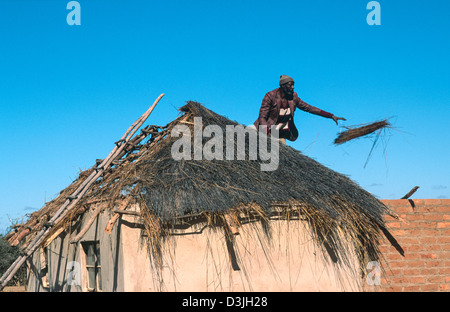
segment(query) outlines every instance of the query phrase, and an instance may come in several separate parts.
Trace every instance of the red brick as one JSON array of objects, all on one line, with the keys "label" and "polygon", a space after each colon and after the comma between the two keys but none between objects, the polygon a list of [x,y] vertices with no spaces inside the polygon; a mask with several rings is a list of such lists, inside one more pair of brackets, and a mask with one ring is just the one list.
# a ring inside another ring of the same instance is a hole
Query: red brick
[{"label": "red brick", "polygon": [[386,205],[390,207],[407,206],[411,207],[408,201],[404,199],[398,199],[396,200],[390,200],[385,203]]},{"label": "red brick", "polygon": [[413,275],[420,275],[422,274],[423,276],[422,270],[418,268],[410,269],[411,268],[406,268],[403,270],[403,274],[406,275],[410,276]]},{"label": "red brick", "polygon": [[379,247],[379,251],[383,254],[388,252],[388,247],[385,245],[380,245]]},{"label": "red brick", "polygon": [[405,222],[401,224],[401,227],[404,229],[416,229],[420,228],[419,223],[420,222],[409,222],[407,223]]},{"label": "red brick", "polygon": [[417,244],[413,245],[410,245],[406,247],[403,248],[405,248],[409,251],[407,252],[412,252],[423,251],[424,249],[423,245]]},{"label": "red brick", "polygon": [[423,275],[434,275],[439,274],[437,273],[441,271],[436,268],[424,268],[420,270],[420,274]]},{"label": "red brick", "polygon": [[443,265],[442,261],[436,260],[428,260],[423,264],[427,267],[439,267]]},{"label": "red brick", "polygon": [[435,229],[425,229],[422,231],[422,235],[425,236],[437,236],[441,234],[441,230]]},{"label": "red brick", "polygon": [[443,215],[439,214],[427,214],[423,216],[424,220],[428,220],[437,221],[443,220]]},{"label": "red brick", "polygon": [[450,291],[450,284],[441,284],[440,286],[440,290],[443,291]]},{"label": "red brick", "polygon": [[450,228],[450,222],[438,222],[437,224],[437,228]]},{"label": "red brick", "polygon": [[439,274],[446,275],[450,275],[450,267],[445,267],[447,268],[439,268]]},{"label": "red brick", "polygon": [[419,239],[415,237],[413,237],[415,238],[407,236],[409,237],[402,237],[401,240],[401,244],[404,245],[419,244]]},{"label": "red brick", "polygon": [[395,208],[395,210],[397,214],[404,213],[411,213],[413,211],[411,206],[408,203],[408,206],[400,206]]},{"label": "red brick", "polygon": [[432,254],[428,253],[429,254],[423,254],[419,256],[423,259],[436,259],[437,257],[437,255],[436,254]]},{"label": "red brick", "polygon": [[424,205],[417,208],[416,207],[416,211],[419,213],[434,213],[438,211],[439,206],[426,206]]},{"label": "red brick", "polygon": [[450,214],[445,214],[444,216],[443,214],[443,219],[446,220],[450,220]]},{"label": "red brick", "polygon": [[389,228],[400,228],[401,226],[400,222],[390,222],[388,225]]},{"label": "red brick", "polygon": [[439,289],[439,288],[438,284],[424,284],[426,285],[421,285],[421,291],[438,291]]},{"label": "red brick", "polygon": [[403,292],[403,287],[401,286],[391,286],[387,288],[386,287],[385,291],[392,292]]},{"label": "red brick", "polygon": [[407,264],[408,267],[424,267],[425,262],[424,261],[420,261],[416,260],[418,261],[409,261]]},{"label": "red brick", "polygon": [[408,292],[416,292],[420,291],[420,286],[405,286],[403,290],[403,291]]},{"label": "red brick", "polygon": [[426,282],[426,278],[424,277],[411,277],[409,280],[411,284],[424,284]]},{"label": "red brick", "polygon": [[407,215],[406,218],[407,220],[412,221],[423,220],[424,218],[425,217],[421,214],[409,214],[411,215]]},{"label": "red brick", "polygon": [[437,224],[438,223],[431,221],[427,222],[423,221],[425,222],[419,222],[418,225],[419,227],[424,228],[436,228]]},{"label": "red brick", "polygon": [[407,275],[411,275],[409,274],[404,273],[403,269],[393,269],[388,271],[387,270],[386,275],[390,276]]},{"label": "red brick", "polygon": [[395,237],[398,236],[404,236],[406,234],[405,230],[390,230],[391,234]]},{"label": "red brick", "polygon": [[441,237],[437,237],[437,242],[440,243],[445,244],[449,244],[450,242],[450,236],[445,236]]},{"label": "red brick", "polygon": [[405,258],[402,256],[397,252],[398,253],[390,253],[384,256],[390,261],[395,260],[402,260]]},{"label": "red brick", "polygon": [[409,282],[409,281],[408,277],[403,276],[401,277],[393,277],[390,279],[392,284],[394,285],[397,284],[397,285],[400,284],[408,284]]},{"label": "red brick", "polygon": [[437,239],[436,237],[423,237],[419,238],[420,243],[423,244],[432,244],[436,243]]},{"label": "red brick", "polygon": [[423,206],[425,201],[422,199],[413,199],[414,204],[417,206]]},{"label": "red brick", "polygon": [[406,232],[405,234],[410,237],[416,237],[420,235],[422,230],[420,229],[409,229],[404,232]]},{"label": "red brick", "polygon": [[406,261],[393,261],[388,263],[391,268],[395,268],[406,267],[407,264]]},{"label": "red brick", "polygon": [[425,205],[430,206],[437,206],[441,205],[441,199],[425,199],[424,202]]},{"label": "red brick", "polygon": [[439,206],[435,208],[436,213],[437,212],[444,213],[449,213],[450,211],[450,207],[448,206]]},{"label": "red brick", "polygon": [[440,276],[430,276],[426,278],[428,284],[429,283],[435,283],[439,284],[443,283],[444,277]]},{"label": "red brick", "polygon": [[441,250],[441,245],[431,244],[433,245],[428,245],[424,246],[424,250],[431,251],[437,251]]}]

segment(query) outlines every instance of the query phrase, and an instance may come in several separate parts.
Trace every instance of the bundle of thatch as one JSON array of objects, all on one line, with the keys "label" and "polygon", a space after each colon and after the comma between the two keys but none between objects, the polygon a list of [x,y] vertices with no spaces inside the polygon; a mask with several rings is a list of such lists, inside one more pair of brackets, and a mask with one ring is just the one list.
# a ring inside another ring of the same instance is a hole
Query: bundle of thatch
[{"label": "bundle of thatch", "polygon": [[339,134],[337,138],[334,140],[334,144],[339,145],[337,144],[342,144],[351,140],[365,136],[366,136],[377,131],[391,126],[387,119],[379,121],[363,125],[344,127],[349,130],[347,130]]},{"label": "bundle of thatch", "polygon": [[[335,262],[348,263],[350,252],[356,253],[363,272],[368,261],[378,260],[380,256],[378,247],[383,233],[402,254],[401,248],[385,227],[384,215],[394,215],[384,204],[345,176],[330,169],[289,146],[279,145],[279,165],[276,171],[261,171],[261,159],[231,160],[175,160],[172,156],[172,145],[180,138],[169,135],[176,125],[186,125],[193,131],[194,117],[202,117],[203,126],[217,125],[225,132],[226,125],[238,125],[232,121],[207,109],[197,102],[189,102],[180,109],[182,115],[166,126],[151,140],[143,143],[135,151],[128,154],[123,161],[114,165],[104,176],[95,183],[80,205],[59,224],[54,226],[53,234],[61,227],[67,226],[80,215],[90,202],[105,200],[112,209],[119,201],[129,200],[140,205],[151,251],[157,253],[168,230],[182,218],[195,217],[208,226],[224,225],[231,215],[235,223],[257,221],[265,223],[267,230],[266,234],[270,235],[269,219],[283,211],[284,216],[299,216],[309,224],[311,234],[326,256]],[[38,228],[51,216],[70,191],[65,189],[59,197],[50,203],[34,216]],[[81,182],[88,172],[83,172],[70,188]],[[349,242],[353,246],[351,252],[346,248]],[[203,138],[202,146],[210,138]],[[250,150],[247,141],[246,154]],[[224,150],[227,143],[224,135]]]}]

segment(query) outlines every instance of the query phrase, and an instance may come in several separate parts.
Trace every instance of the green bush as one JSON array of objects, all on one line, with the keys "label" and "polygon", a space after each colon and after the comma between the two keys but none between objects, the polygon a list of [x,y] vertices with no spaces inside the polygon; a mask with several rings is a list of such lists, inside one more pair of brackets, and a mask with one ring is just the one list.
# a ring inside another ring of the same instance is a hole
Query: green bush
[{"label": "green bush", "polygon": [[[20,255],[20,251],[19,247],[10,246],[8,242],[4,238],[4,236],[0,234],[0,276],[3,276],[3,274]],[[13,286],[26,285],[26,265],[24,264],[18,271],[8,284],[8,286]]]}]

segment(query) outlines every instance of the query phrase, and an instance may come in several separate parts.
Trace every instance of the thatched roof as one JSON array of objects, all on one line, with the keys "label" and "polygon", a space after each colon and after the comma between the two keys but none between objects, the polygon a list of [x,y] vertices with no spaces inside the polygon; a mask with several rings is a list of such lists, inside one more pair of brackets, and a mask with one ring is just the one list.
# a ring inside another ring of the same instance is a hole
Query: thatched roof
[{"label": "thatched roof", "polygon": [[[100,200],[108,200],[113,208],[115,201],[131,198],[140,204],[142,216],[149,232],[160,228],[161,234],[148,236],[158,240],[163,234],[163,229],[177,222],[179,218],[195,215],[210,216],[222,216],[234,211],[246,211],[258,216],[260,220],[266,220],[282,210],[301,216],[310,226],[313,237],[333,261],[347,261],[347,251],[344,247],[344,241],[351,243],[363,268],[369,261],[378,259],[380,255],[378,247],[383,232],[399,251],[403,252],[384,226],[384,215],[394,215],[385,205],[346,176],[330,169],[293,148],[283,145],[279,145],[279,166],[275,171],[261,171],[261,159],[253,160],[248,159],[249,147],[246,143],[247,160],[175,160],[171,155],[172,145],[180,138],[169,135],[176,125],[185,125],[192,129],[195,117],[202,117],[203,126],[216,125],[225,131],[227,125],[239,124],[213,112],[195,102],[189,102],[180,109],[180,116],[164,127],[151,127],[147,141],[130,149],[121,161],[113,165],[110,171],[97,181],[78,207],[54,229],[68,224],[80,215],[88,204]],[[21,229],[30,228],[29,234],[40,229],[60,205],[95,167],[80,173],[80,177],[57,198],[35,213]],[[10,237],[10,241],[17,241],[19,230]],[[210,138],[203,138],[204,145]],[[223,149],[226,144],[224,136]]]}]

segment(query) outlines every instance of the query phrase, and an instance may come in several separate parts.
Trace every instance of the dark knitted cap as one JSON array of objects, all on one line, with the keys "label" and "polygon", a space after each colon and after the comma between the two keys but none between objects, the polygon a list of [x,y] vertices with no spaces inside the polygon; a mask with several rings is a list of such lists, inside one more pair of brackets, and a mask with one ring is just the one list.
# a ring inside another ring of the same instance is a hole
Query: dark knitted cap
[{"label": "dark knitted cap", "polygon": [[286,75],[281,75],[280,78],[279,84],[280,86],[286,83],[290,82],[294,82],[293,78],[290,77]]}]

